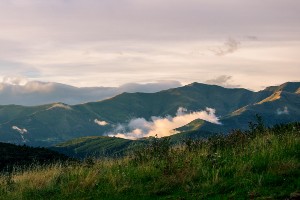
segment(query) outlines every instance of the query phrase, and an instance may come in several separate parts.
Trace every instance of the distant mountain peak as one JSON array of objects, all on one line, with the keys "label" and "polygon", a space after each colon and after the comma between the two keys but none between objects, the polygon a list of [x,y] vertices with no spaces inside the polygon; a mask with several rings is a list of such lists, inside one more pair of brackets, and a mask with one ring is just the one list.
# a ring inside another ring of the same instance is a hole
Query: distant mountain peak
[{"label": "distant mountain peak", "polygon": [[300,82],[287,82],[285,83],[284,83],[278,86],[271,86],[266,88],[265,90],[268,91],[277,92],[281,91],[293,93],[299,93],[300,91]]},{"label": "distant mountain peak", "polygon": [[69,105],[62,103],[54,103],[56,104],[52,104],[51,107],[50,107],[46,110],[51,110],[55,108],[63,109],[67,110],[71,110],[72,109]]},{"label": "distant mountain peak", "polygon": [[211,84],[201,83],[197,82],[193,82],[193,83],[187,85],[187,86],[198,87],[213,87],[224,88],[222,86]]},{"label": "distant mountain peak", "polygon": [[195,120],[194,120],[187,124],[181,127],[174,129],[176,131],[181,132],[190,131],[194,131],[200,129],[203,124],[207,122],[201,119],[197,119]]}]

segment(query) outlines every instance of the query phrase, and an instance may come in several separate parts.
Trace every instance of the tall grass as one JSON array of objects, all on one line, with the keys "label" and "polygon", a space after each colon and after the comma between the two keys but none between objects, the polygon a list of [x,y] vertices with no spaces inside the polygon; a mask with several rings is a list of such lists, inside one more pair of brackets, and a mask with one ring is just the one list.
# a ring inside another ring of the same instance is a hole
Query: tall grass
[{"label": "tall grass", "polygon": [[87,160],[81,164],[72,163],[65,165],[59,163],[43,167],[37,166],[33,169],[22,172],[15,171],[8,175],[1,175],[0,180],[0,199],[73,199],[210,199],[284,199],[289,197],[291,193],[296,193],[300,191],[300,134],[299,123],[285,126],[278,126],[272,129],[254,127],[249,132],[234,131],[227,136],[218,136],[205,140],[187,140],[182,144],[174,147],[170,145],[169,139],[154,139],[148,147],[133,152],[126,157],[117,159]]}]

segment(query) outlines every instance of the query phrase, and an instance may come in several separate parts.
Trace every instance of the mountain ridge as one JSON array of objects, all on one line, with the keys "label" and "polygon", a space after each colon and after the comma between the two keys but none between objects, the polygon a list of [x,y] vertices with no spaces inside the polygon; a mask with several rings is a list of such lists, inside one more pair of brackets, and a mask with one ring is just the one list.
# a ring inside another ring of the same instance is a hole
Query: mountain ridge
[{"label": "mountain ridge", "polygon": [[[106,135],[119,124],[127,124],[131,119],[138,118],[142,118],[149,121],[154,116],[158,117],[175,116],[179,107],[183,107],[189,111],[197,111],[204,110],[208,107],[212,108],[216,110],[216,114],[220,119],[222,126],[218,126],[206,123],[200,127],[200,131],[227,132],[233,128],[247,128],[247,123],[252,120],[254,114],[262,114],[266,119],[267,125],[271,125],[276,122],[285,122],[291,120],[299,120],[300,106],[297,102],[300,102],[296,87],[300,82],[283,84],[274,89],[274,86],[261,91],[255,92],[246,89],[234,88],[230,89],[214,85],[208,85],[200,83],[193,83],[182,87],[170,89],[154,93],[123,93],[112,98],[96,102],[74,105],[69,105],[61,103],[56,103],[39,106],[19,106],[15,105],[4,106],[0,106],[0,141],[14,143],[26,143],[26,144],[47,146],[73,139],[78,137]],[[295,92],[293,93],[283,91],[279,92],[282,97],[272,102],[264,102],[260,105],[255,104],[269,98],[279,89],[284,90]],[[291,112],[287,115],[284,108]],[[277,116],[277,109],[281,114]],[[292,87],[288,85],[297,85]]]},{"label": "mountain ridge", "polygon": [[271,86],[266,88],[265,90],[268,90],[274,92],[283,91],[287,92],[296,93],[300,88],[300,82],[287,82],[285,83],[284,83],[278,86]]}]

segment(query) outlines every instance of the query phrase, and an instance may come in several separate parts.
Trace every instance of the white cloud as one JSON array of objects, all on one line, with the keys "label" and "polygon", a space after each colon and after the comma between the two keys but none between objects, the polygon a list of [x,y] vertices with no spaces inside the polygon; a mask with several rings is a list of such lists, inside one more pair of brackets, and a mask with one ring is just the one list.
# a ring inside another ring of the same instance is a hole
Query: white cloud
[{"label": "white cloud", "polygon": [[[31,81],[25,78],[13,77],[4,77],[2,82],[0,82],[0,105],[12,104],[25,105],[36,105],[47,104],[56,102],[60,102],[68,104],[77,104],[89,102],[94,101],[98,101],[109,98],[115,96],[124,92],[157,92],[163,90],[177,87],[181,86],[180,82],[176,81],[161,81],[150,83],[146,83],[142,84],[138,83],[130,83],[122,85],[118,87],[88,87],[80,88],[62,84],[50,82]],[[57,104],[56,107],[60,106],[66,108],[66,106],[62,104]]]},{"label": "white cloud", "polygon": [[180,107],[177,112],[175,117],[168,116],[163,118],[159,117],[152,117],[150,122],[143,118],[137,118],[133,119],[126,125],[119,125],[113,133],[109,134],[109,136],[114,137],[118,137],[130,139],[134,139],[152,136],[162,137],[171,135],[176,133],[174,129],[185,125],[196,119],[202,119],[216,124],[220,124],[218,117],[215,116],[215,110],[211,108],[207,108],[205,111],[191,112],[189,114],[185,108]]},{"label": "white cloud", "polygon": [[16,126],[12,126],[12,129],[17,131],[18,132],[19,132],[23,142],[27,142],[29,140],[26,140],[24,135],[28,133],[27,129],[23,128],[23,129]]},{"label": "white cloud", "polygon": [[99,120],[97,119],[95,119],[94,122],[95,123],[99,125],[100,126],[105,126],[109,124],[108,122]]},{"label": "white cloud", "polygon": [[25,77],[11,76],[5,76],[2,81],[3,84],[12,85],[21,85],[23,86],[27,84],[28,83],[28,79],[24,78]]},{"label": "white cloud", "polygon": [[[39,93],[48,93],[52,91],[53,89],[54,84],[53,83],[34,81],[30,81],[26,78],[25,77],[13,76],[5,76],[0,84],[3,92],[3,90],[8,90],[15,95],[18,94],[25,94],[38,92]],[[0,94],[1,96],[1,92],[0,90]]]},{"label": "white cloud", "polygon": [[289,113],[288,107],[286,106],[282,109],[278,108],[277,111],[277,115],[288,115]]},{"label": "white cloud", "polygon": [[205,83],[209,84],[222,86],[228,88],[237,88],[241,86],[239,85],[233,84],[231,83],[232,77],[232,76],[225,75],[221,75],[216,78],[205,81]]},{"label": "white cloud", "polygon": [[24,128],[22,129],[16,126],[12,126],[12,129],[15,130],[21,134],[25,134],[29,132]]}]

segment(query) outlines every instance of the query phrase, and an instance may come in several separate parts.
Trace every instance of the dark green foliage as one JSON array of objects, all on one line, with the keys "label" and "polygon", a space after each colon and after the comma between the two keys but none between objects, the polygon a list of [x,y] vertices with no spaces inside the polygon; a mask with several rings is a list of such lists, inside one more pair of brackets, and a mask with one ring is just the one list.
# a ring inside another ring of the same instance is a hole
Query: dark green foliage
[{"label": "dark green foliage", "polygon": [[251,122],[249,122],[249,131],[251,134],[264,133],[266,128],[264,124],[264,122],[262,116],[261,116],[257,114],[255,115],[256,121],[255,123]]},{"label": "dark green foliage", "polygon": [[12,171],[14,167],[15,168],[24,168],[35,165],[41,165],[46,164],[55,163],[59,161],[64,161],[68,160],[68,157],[64,155],[58,153],[44,148],[36,148],[30,147],[23,145],[24,146],[19,146],[11,144],[4,143],[0,143],[0,171]]},{"label": "dark green foliage", "polygon": [[161,159],[169,157],[170,150],[172,146],[171,142],[170,141],[170,137],[160,138],[154,137],[152,137],[148,139],[147,144],[134,149],[130,152],[129,153],[134,159],[134,161],[138,163],[139,162],[149,161],[151,159]]},{"label": "dark green foliage", "polygon": [[296,122],[296,123],[283,124],[279,124],[275,125],[272,129],[276,135],[280,135],[285,132],[287,132],[299,134],[300,132],[300,122]]}]

